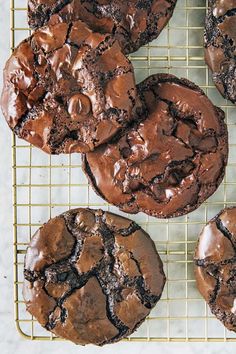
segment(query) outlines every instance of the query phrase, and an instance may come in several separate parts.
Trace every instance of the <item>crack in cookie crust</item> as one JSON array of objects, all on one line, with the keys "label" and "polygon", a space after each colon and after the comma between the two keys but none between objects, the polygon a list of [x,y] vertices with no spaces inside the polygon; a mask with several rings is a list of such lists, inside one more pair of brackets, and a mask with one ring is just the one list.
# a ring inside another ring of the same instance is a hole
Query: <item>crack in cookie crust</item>
[{"label": "crack in cookie crust", "polygon": [[156,251],[154,244],[147,234],[136,224],[130,220],[101,210],[76,209],[67,212],[56,218],[52,219],[39,230],[32,239],[26,254],[24,275],[25,279],[23,293],[28,311],[47,329],[60,336],[80,344],[92,343],[99,345],[115,342],[131,334],[141,324],[160,298],[165,282],[162,263]]},{"label": "crack in cookie crust", "polygon": [[228,155],[228,138],[223,111],[213,105],[200,88],[185,79],[179,79],[172,75],[158,74],[150,77],[138,85],[138,91],[146,112],[140,123],[134,123],[132,128],[112,143],[99,147],[96,151],[86,154],[83,158],[83,168],[96,192],[109,202],[118,206],[121,210],[131,213],[136,213],[141,211],[153,216],[165,218],[183,215],[195,209],[209,197],[217,189],[223,178]]},{"label": "crack in cookie crust", "polygon": [[50,1],[46,0],[28,0],[28,7],[29,24],[31,28],[38,28],[49,23],[53,23],[62,21],[81,20],[88,24],[92,29],[101,33],[111,33],[115,35],[126,54],[136,51],[140,47],[157,38],[171,17],[173,13],[177,0],[149,0],[125,1],[121,0],[111,1],[95,0],[91,1],[87,0],[54,0]]},{"label": "crack in cookie crust", "polygon": [[235,307],[236,285],[236,230],[235,226],[236,214],[236,207],[224,209],[206,225],[200,235],[197,247],[195,253],[195,272],[198,289],[209,305],[212,312],[229,330],[236,331],[236,311]]},{"label": "crack in cookie crust", "polygon": [[140,104],[136,96],[136,90],[132,64],[121,51],[119,44],[112,35],[92,32],[81,20],[73,22],[65,22],[47,26],[39,29],[30,37],[21,43],[7,62],[4,72],[4,85],[2,95],[2,109],[5,117],[10,127],[17,135],[48,153],[53,154],[90,151],[107,141],[120,132],[136,117],[136,111],[140,110]]},{"label": "crack in cookie crust", "polygon": [[235,31],[236,21],[236,1],[229,1],[209,0],[209,9],[206,20],[204,36],[205,48],[205,60],[212,72],[213,81],[220,92],[225,98],[231,100],[234,104],[236,101],[236,83],[235,79],[236,65],[235,57],[236,43]]}]

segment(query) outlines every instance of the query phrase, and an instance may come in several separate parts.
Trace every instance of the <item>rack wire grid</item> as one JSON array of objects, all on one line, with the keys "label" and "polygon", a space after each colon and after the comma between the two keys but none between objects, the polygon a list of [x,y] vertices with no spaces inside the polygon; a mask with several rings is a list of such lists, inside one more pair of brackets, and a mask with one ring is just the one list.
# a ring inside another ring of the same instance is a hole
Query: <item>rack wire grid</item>
[{"label": "rack wire grid", "polygon": [[[162,220],[150,217],[142,213],[129,216],[143,227],[152,237],[163,260],[167,281],[162,298],[145,322],[127,341],[236,341],[236,335],[226,330],[221,323],[212,316],[207,305],[198,292],[195,284],[192,259],[197,237],[203,225],[226,205],[235,205],[235,177],[236,153],[234,152],[236,136],[235,117],[235,107],[221,97],[215,88],[203,59],[203,28],[207,2],[203,0],[178,0],[173,17],[158,39],[131,55],[137,81],[141,81],[149,75],[158,72],[167,72],[182,77],[186,77],[202,87],[212,101],[225,111],[229,129],[230,151],[228,167],[224,181],[214,195],[196,211],[186,216],[168,220]],[[27,245],[37,228],[49,219],[71,208],[80,206],[105,209],[121,214],[118,209],[107,204],[93,192],[81,170],[80,154],[52,156],[46,154],[13,136],[13,184],[14,206],[14,288],[15,320],[18,331],[26,338],[33,340],[60,340],[40,326],[26,311],[22,296],[23,263]],[[27,0],[11,0],[11,39],[12,49],[30,33],[27,24]]]}]

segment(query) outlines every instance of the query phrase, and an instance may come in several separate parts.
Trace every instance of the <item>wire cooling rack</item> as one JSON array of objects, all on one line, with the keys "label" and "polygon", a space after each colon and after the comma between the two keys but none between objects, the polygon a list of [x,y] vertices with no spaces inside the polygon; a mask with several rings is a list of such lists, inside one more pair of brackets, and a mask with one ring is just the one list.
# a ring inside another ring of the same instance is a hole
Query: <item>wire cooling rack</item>
[{"label": "wire cooling rack", "polygon": [[[133,341],[236,341],[236,335],[228,331],[211,314],[205,302],[197,291],[195,284],[192,259],[197,237],[203,225],[226,205],[236,205],[234,194],[236,181],[235,176],[236,159],[235,146],[232,142],[236,140],[235,108],[220,96],[213,84],[203,59],[203,50],[202,46],[204,18],[206,11],[206,0],[178,0],[173,18],[158,39],[131,56],[135,69],[137,81],[141,81],[149,75],[158,72],[168,72],[181,77],[187,77],[203,88],[210,98],[225,111],[229,129],[230,149],[229,161],[225,179],[216,193],[196,211],[186,216],[168,220],[161,220],[149,217],[141,213],[130,217],[137,222],[151,235],[162,258],[168,280],[162,298],[147,320],[128,340]],[[122,214],[118,209],[107,204],[93,192],[81,170],[81,162],[79,154],[56,156],[49,156],[13,136],[13,181],[14,203],[14,285],[15,319],[18,331],[26,338],[33,340],[59,340],[45,330],[26,312],[22,296],[23,262],[27,245],[37,228],[49,219],[70,208],[82,206],[105,209]],[[11,0],[11,37],[12,49],[23,39],[29,35],[26,13],[27,0]]]}]

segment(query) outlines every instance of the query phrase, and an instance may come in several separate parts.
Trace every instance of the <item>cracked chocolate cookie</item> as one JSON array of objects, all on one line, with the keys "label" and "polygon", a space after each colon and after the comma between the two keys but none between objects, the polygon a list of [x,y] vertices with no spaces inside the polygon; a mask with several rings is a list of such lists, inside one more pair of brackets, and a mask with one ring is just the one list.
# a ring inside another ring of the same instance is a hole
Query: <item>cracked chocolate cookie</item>
[{"label": "cracked chocolate cookie", "polygon": [[27,309],[39,322],[43,326],[57,335],[72,341],[77,344],[90,344],[102,345],[115,342],[131,334],[141,324],[160,298],[165,282],[162,262],[149,235],[131,220],[102,210],[73,209],[51,220],[38,230],[31,240],[25,257],[23,294]]},{"label": "cracked chocolate cookie", "polygon": [[198,289],[208,304],[212,312],[229,330],[236,331],[236,207],[224,209],[204,227],[200,235],[195,254],[195,273]]},{"label": "cracked chocolate cookie", "polygon": [[217,189],[223,178],[227,161],[228,149],[227,130],[224,120],[224,114],[222,110],[214,106],[201,89],[189,81],[166,74],[157,74],[148,78],[138,85],[138,90],[146,110],[146,119],[137,124],[114,143],[102,146],[91,153],[87,153],[83,158],[83,168],[96,192],[109,202],[114,204],[124,211],[131,213],[144,212],[152,216],[167,218],[178,216],[191,212],[207,199]]},{"label": "cracked chocolate cookie", "polygon": [[135,112],[138,105],[136,98],[136,90],[132,64],[121,51],[119,44],[112,35],[92,32],[82,21],[67,23],[61,23],[41,28],[18,46],[6,64],[4,72],[4,86],[2,94],[2,107],[3,113],[10,127],[15,134],[48,153],[54,154],[90,151],[101,144],[107,141],[126,126],[130,120],[135,118]]},{"label": "cracked chocolate cookie", "polygon": [[128,53],[135,51],[141,46],[146,44],[157,37],[169,20],[173,13],[175,6],[177,0],[112,0],[54,0],[29,0],[28,7],[29,24],[31,28],[37,28],[49,23],[54,23],[60,21],[82,20],[86,23],[93,29],[101,33],[107,32],[115,34],[125,52]]},{"label": "cracked chocolate cookie", "polygon": [[213,74],[213,81],[220,92],[225,98],[230,100],[234,103],[236,103],[236,61],[235,57],[236,51],[236,34],[235,30],[236,24],[236,0],[209,0],[209,10],[206,19],[206,24],[204,37],[205,45],[205,60]]}]

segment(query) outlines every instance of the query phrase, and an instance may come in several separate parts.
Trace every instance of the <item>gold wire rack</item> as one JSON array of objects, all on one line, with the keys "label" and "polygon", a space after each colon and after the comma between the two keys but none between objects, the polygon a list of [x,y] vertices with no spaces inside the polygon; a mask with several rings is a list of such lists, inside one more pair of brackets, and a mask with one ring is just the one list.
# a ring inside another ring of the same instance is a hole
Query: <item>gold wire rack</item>
[{"label": "gold wire rack", "polygon": [[[131,56],[138,82],[150,75],[159,72],[169,72],[181,77],[187,77],[203,88],[210,98],[225,111],[229,129],[230,149],[229,161],[225,178],[217,192],[196,211],[186,216],[169,220],[160,220],[140,214],[131,217],[143,227],[151,235],[162,258],[168,280],[161,300],[143,325],[127,340],[132,341],[236,341],[236,335],[228,331],[211,314],[206,304],[197,291],[194,279],[192,258],[197,237],[203,225],[226,205],[235,205],[234,193],[236,181],[235,176],[236,159],[235,146],[232,142],[236,140],[236,131],[234,115],[235,108],[220,96],[213,84],[203,59],[203,29],[206,10],[206,0],[178,0],[174,15],[169,24],[164,30],[158,40],[142,48]],[[13,185],[14,207],[14,288],[15,320],[18,331],[26,338],[33,340],[60,340],[40,327],[37,323],[25,310],[22,294],[23,266],[24,256],[29,240],[39,226],[52,217],[70,208],[82,206],[107,209],[122,214],[114,207],[110,206],[94,194],[81,170],[81,162],[79,154],[56,156],[49,156],[13,136]],[[26,12],[27,0],[10,0],[11,8],[11,45],[12,49],[29,34]]]}]

